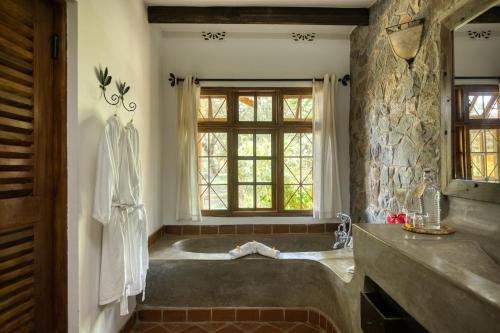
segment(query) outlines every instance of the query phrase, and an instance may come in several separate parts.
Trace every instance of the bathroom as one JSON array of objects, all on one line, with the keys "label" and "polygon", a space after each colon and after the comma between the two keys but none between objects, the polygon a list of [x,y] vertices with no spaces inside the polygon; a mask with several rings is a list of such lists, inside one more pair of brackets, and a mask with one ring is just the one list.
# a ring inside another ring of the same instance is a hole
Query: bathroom
[{"label": "bathroom", "polygon": [[0,332],[167,333],[500,332],[500,112],[500,0],[1,0],[0,15]]}]

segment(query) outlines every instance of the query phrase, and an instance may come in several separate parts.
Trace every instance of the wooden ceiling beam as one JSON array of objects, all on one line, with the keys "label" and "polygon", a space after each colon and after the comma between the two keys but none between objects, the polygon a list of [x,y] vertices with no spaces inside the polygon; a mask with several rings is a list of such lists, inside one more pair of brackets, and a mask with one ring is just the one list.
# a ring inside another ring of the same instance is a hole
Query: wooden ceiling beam
[{"label": "wooden ceiling beam", "polygon": [[193,7],[171,6],[148,6],[148,19],[149,23],[184,23],[207,24],[270,24],[325,25],[369,25],[369,8],[330,8],[308,7]]},{"label": "wooden ceiling beam", "polygon": [[469,23],[500,23],[500,6],[495,6],[497,7],[493,7],[474,19]]}]

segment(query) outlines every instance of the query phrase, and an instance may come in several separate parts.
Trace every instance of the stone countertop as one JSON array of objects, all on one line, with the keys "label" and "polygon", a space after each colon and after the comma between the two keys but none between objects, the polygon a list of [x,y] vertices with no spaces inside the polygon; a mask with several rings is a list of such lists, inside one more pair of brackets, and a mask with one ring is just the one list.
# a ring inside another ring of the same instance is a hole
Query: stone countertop
[{"label": "stone countertop", "polygon": [[[228,253],[199,253],[183,251],[174,245],[177,242],[185,239],[223,237],[230,237],[233,235],[184,235],[182,236],[169,234],[156,241],[150,249],[149,254],[150,260],[232,260]],[[322,251],[298,252],[284,252],[280,253],[279,260],[310,260],[318,262],[330,269],[345,283],[350,282],[353,274],[348,272],[349,268],[354,266],[353,249],[351,248],[338,249],[340,250]],[[275,260],[258,255],[250,255],[236,260],[245,260],[260,259]],[[332,236],[332,245],[334,238],[333,233]]]},{"label": "stone countertop", "polygon": [[455,234],[439,236],[418,234],[409,232],[402,229],[401,225],[371,224],[358,224],[354,227],[367,233],[372,237],[406,256],[413,261],[419,263],[461,289],[494,307],[500,311],[500,267],[481,246],[481,239],[470,233],[458,230]]}]

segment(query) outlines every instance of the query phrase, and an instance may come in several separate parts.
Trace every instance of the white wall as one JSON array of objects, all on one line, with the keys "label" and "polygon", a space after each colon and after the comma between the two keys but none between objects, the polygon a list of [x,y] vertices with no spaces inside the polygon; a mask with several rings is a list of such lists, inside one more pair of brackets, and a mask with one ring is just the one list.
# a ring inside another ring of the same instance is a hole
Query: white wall
[{"label": "white wall", "polygon": [[[500,76],[500,24],[467,24],[455,33],[454,47],[455,61],[455,76]],[[478,31],[491,31],[491,35],[489,39],[472,39],[467,36],[467,30]]]},{"label": "white wall", "polygon": [[[163,224],[175,224],[176,190],[176,101],[176,89],[170,87],[167,81],[168,73],[172,72],[181,77],[191,74],[201,77],[265,78],[320,77],[327,73],[341,76],[349,72],[349,40],[344,28],[342,36],[334,35],[326,39],[319,38],[313,42],[296,42],[291,39],[289,33],[283,33],[288,28],[281,26],[266,26],[264,31],[255,32],[255,37],[240,27],[232,28],[226,25],[210,25],[210,27],[183,28],[183,32],[176,31],[172,26],[162,26],[165,30],[161,44],[162,100],[161,106],[164,126],[164,185],[164,199]],[[343,193],[343,202],[346,212],[349,208],[349,88],[339,84],[337,92],[336,118],[340,152],[341,174]],[[250,223],[283,223],[311,221],[311,219],[269,218],[234,219],[228,218],[205,218],[206,223]],[[228,31],[228,38],[223,41],[204,41],[199,33],[205,29],[213,29],[208,31]],[[303,31],[304,27],[293,27],[294,31]],[[233,35],[230,29],[238,29]]]},{"label": "white wall", "polygon": [[[138,105],[134,122],[141,135],[140,151],[144,177],[144,200],[149,219],[149,233],[155,232],[161,225],[160,190],[158,179],[160,175],[160,130],[158,100],[158,60],[155,40],[158,36],[155,29],[151,29],[147,22],[146,11],[142,1],[130,0],[84,0],[70,6],[69,15],[73,9],[73,16],[68,18],[78,22],[70,21],[69,37],[70,43],[70,67],[78,59],[77,74],[70,70],[69,81],[78,86],[78,96],[70,96],[68,113],[69,179],[69,269],[70,288],[77,286],[78,291],[69,291],[70,332],[95,333],[118,332],[128,317],[120,317],[117,304],[102,307],[98,305],[98,293],[102,226],[91,218],[98,142],[106,121],[116,111],[103,101],[94,72],[94,66],[108,66],[113,79],[125,80],[132,87],[125,100],[134,100]],[[131,116],[122,109],[117,112],[124,124]],[[116,91],[114,81],[109,89],[111,93]],[[71,29],[77,24],[77,32]]]}]

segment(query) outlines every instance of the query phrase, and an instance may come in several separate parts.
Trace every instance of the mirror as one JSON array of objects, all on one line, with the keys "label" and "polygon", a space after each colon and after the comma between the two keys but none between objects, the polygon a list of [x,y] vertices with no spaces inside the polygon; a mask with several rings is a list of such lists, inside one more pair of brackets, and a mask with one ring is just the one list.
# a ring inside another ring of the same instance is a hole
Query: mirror
[{"label": "mirror", "polygon": [[469,11],[469,18],[463,16],[464,13],[457,13],[457,17],[449,19],[448,22],[458,22],[447,27],[450,31],[449,37],[442,36],[445,67],[444,74],[448,71],[454,74],[444,79],[451,81],[443,84],[444,110],[442,120],[443,133],[442,152],[442,183],[443,192],[448,195],[492,202],[500,202],[500,14],[500,6],[496,6]]},{"label": "mirror", "polygon": [[500,183],[500,108],[500,22],[497,23],[467,23],[454,31],[454,104],[452,108],[453,112],[454,152],[454,178],[483,182]]}]

